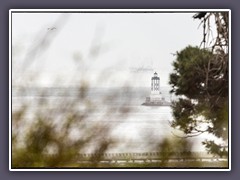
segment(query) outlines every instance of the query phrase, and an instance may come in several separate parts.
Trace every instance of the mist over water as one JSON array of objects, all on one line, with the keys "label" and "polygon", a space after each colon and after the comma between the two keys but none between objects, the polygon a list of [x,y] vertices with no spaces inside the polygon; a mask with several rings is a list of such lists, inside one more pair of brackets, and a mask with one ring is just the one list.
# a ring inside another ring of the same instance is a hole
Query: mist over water
[{"label": "mist over water", "polygon": [[[71,103],[72,101],[76,102],[74,106],[75,110],[86,117],[81,121],[84,123],[85,128],[94,128],[97,132],[98,124],[105,125],[108,129],[108,134],[106,138],[112,138],[117,141],[117,145],[107,150],[108,153],[135,152],[151,152],[155,151],[159,143],[165,138],[173,137],[174,130],[170,126],[170,122],[173,120],[171,107],[167,106],[142,106],[141,104],[145,101],[145,97],[149,95],[150,91],[149,88],[142,87],[134,88],[91,88],[86,91],[84,99],[89,101],[91,105],[86,109],[85,105],[79,97],[79,88],[69,87],[48,87],[43,88],[35,87],[27,88],[13,87],[12,92],[12,102],[13,112],[21,108],[24,104],[29,106],[26,116],[27,122],[30,122],[34,121],[34,114],[41,112],[39,111],[48,113],[49,110],[58,110],[56,112],[55,119],[56,123],[61,122],[61,115],[58,114],[59,110],[64,111],[68,111],[68,106],[65,104]],[[204,150],[200,143],[201,137],[191,139],[196,143],[193,147],[193,151],[202,151]],[[171,101],[171,96],[168,87],[162,87],[161,90],[162,95],[167,101]],[[91,143],[84,151],[88,153],[91,153],[98,142],[97,141]],[[75,138],[82,135],[74,131],[72,134]],[[40,106],[39,104],[42,100],[45,104]]]}]

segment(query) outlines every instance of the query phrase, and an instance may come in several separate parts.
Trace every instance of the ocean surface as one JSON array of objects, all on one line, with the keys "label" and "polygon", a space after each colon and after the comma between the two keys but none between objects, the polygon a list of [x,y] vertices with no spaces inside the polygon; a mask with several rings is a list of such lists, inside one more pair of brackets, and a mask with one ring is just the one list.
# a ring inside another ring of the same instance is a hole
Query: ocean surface
[{"label": "ocean surface", "polygon": [[[176,138],[173,134],[180,133],[170,127],[170,122],[173,120],[171,107],[165,106],[154,107],[141,105],[145,100],[146,96],[149,96],[149,88],[145,88],[141,87],[137,88],[127,88],[122,87],[114,88],[92,88],[81,89],[73,87],[46,87],[42,88],[36,87],[27,88],[13,87],[12,92],[12,112],[16,111],[27,105],[27,110],[24,118],[27,124],[33,122],[37,115],[41,114],[45,116],[51,115],[57,125],[59,123],[71,112],[77,113],[80,117],[86,131],[82,134],[73,129],[71,134],[74,138],[83,137],[88,133],[101,133],[98,138],[112,139],[118,143],[108,149],[108,152],[112,153],[127,152],[152,152],[157,150],[159,143],[165,138]],[[195,151],[204,151],[204,147],[201,145],[201,141],[208,137],[207,135],[201,135],[201,136],[188,139],[193,143],[192,150]],[[161,92],[166,101],[170,101],[174,99],[169,93],[169,88],[165,87],[162,87]],[[97,138],[85,148],[85,151],[89,153],[93,151],[98,142]],[[104,132],[102,133],[102,128]]]}]

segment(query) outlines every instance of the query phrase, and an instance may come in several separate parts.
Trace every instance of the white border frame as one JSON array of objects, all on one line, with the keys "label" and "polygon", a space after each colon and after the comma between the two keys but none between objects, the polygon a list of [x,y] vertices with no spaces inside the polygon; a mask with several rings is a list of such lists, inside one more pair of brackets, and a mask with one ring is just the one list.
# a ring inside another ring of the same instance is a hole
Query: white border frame
[{"label": "white border frame", "polygon": [[[10,9],[9,12],[9,171],[231,171],[231,10],[229,9]],[[12,144],[11,140],[12,134],[12,96],[12,12],[33,12],[35,11],[44,12],[50,11],[48,12],[80,12],[78,13],[85,12],[111,12],[109,11],[116,12],[154,12],[180,12],[178,13],[185,12],[220,12],[224,11],[229,13],[229,76],[229,132],[229,138],[228,136],[229,141],[228,143],[229,157],[228,161],[229,167],[228,169],[206,169],[202,168],[180,169],[175,168],[171,169],[151,169],[139,168],[125,169],[121,168],[117,169],[80,169],[82,168],[76,169],[66,169],[62,168],[50,169],[45,168],[39,169],[41,168],[33,169],[12,169],[11,165],[12,157],[11,159],[12,148]]]}]

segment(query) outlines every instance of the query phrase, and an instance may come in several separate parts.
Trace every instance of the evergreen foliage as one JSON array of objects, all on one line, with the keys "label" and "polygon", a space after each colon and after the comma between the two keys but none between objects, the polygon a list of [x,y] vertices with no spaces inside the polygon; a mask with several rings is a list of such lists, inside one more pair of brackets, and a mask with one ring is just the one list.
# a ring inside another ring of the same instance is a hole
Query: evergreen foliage
[{"label": "evergreen foliage", "polygon": [[207,31],[205,31],[206,23],[210,26],[209,21],[210,17],[214,17],[217,29],[217,37],[212,47],[207,49],[204,44],[204,48],[188,46],[179,52],[177,52],[177,57],[173,64],[174,69],[170,76],[170,80],[169,82],[172,88],[170,92],[180,97],[179,99],[173,102],[172,105],[174,120],[171,125],[175,128],[182,130],[185,133],[186,137],[190,137],[199,135],[203,133],[209,133],[221,139],[223,143],[218,144],[213,141],[204,141],[203,143],[210,153],[219,155],[221,157],[228,154],[228,114],[229,110],[228,103],[229,88],[228,63],[228,13],[207,13],[202,21],[204,30],[204,35],[203,42],[205,45]]}]

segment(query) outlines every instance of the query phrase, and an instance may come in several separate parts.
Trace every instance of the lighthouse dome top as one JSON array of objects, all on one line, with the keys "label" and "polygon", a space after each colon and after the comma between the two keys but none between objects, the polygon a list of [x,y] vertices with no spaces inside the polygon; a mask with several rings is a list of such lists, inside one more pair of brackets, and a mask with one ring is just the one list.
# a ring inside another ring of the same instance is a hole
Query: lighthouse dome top
[{"label": "lighthouse dome top", "polygon": [[158,76],[157,72],[155,72],[153,78],[152,76],[152,80],[159,80],[160,78]]}]

